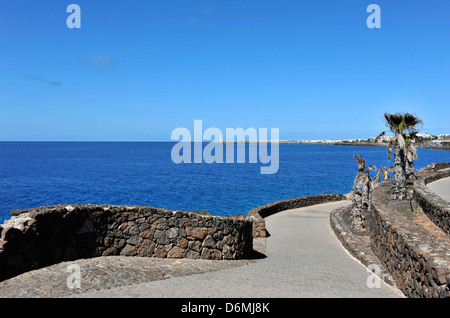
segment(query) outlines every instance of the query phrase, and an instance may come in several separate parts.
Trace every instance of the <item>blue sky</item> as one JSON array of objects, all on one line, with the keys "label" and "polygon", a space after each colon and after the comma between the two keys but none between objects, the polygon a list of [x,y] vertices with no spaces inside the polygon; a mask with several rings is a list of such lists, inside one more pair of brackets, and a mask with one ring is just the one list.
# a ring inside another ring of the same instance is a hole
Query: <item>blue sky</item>
[{"label": "blue sky", "polygon": [[[292,0],[147,0],[110,1],[96,0],[38,0],[34,1],[0,0],[0,140],[119,141],[169,141],[172,130],[184,126],[192,131],[195,118],[203,120],[203,127],[234,128],[280,128],[280,139],[321,139],[366,138],[386,129],[382,117],[384,112],[408,111],[419,115],[424,121],[424,131],[435,134],[450,133],[450,2],[446,0],[414,1]],[[81,29],[70,29],[66,27],[67,5],[75,3],[81,7]],[[366,8],[373,2],[381,7],[381,29],[368,29]]]}]

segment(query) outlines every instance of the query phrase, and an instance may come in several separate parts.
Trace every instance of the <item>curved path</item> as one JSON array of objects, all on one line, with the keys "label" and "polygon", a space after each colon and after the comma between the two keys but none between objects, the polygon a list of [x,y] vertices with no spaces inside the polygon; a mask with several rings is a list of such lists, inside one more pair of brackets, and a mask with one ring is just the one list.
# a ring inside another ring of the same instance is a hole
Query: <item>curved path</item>
[{"label": "curved path", "polygon": [[336,208],[350,204],[349,200],[284,211],[266,218],[266,225],[271,236],[266,239],[266,257],[250,264],[216,271],[168,279],[80,294],[76,297],[136,297],[207,298],[274,297],[278,298],[291,297],[402,297],[402,292],[384,283],[379,283],[379,288],[368,288],[367,282],[371,275],[366,268],[347,253],[333,233],[329,224],[329,213]]},{"label": "curved path", "polygon": [[428,188],[439,196],[444,200],[448,202],[450,202],[450,177],[446,177],[448,178],[443,178],[439,180],[432,182],[428,184],[427,185]]}]

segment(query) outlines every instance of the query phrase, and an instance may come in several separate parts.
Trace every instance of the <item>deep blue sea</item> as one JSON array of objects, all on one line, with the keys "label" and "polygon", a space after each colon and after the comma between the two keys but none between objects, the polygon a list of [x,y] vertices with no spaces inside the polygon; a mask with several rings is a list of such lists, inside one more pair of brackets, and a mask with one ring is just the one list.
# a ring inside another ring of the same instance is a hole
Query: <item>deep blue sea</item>
[{"label": "deep blue sea", "polygon": [[[387,162],[386,147],[366,147],[319,145],[279,145],[279,171],[272,175],[260,175],[261,163],[228,163],[174,164],[171,158],[171,150],[175,143],[163,142],[0,142],[0,223],[10,217],[10,210],[51,205],[82,203],[155,206],[176,210],[206,210],[212,214],[223,215],[246,213],[252,208],[271,202],[301,196],[328,193],[349,193],[358,168],[352,154],[362,155],[368,163],[380,167],[393,165]],[[418,149],[417,169],[421,168],[432,162],[450,161],[450,150]]]}]

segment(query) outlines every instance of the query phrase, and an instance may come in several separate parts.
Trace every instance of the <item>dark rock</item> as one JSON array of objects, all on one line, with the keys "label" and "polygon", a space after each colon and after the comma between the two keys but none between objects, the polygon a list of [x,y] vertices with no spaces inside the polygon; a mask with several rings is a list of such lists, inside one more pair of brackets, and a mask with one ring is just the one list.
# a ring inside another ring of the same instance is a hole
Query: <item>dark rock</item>
[{"label": "dark rock", "polygon": [[142,242],[143,240],[143,238],[138,235],[133,235],[135,236],[130,237],[127,241],[128,244],[132,245],[136,245]]},{"label": "dark rock", "polygon": [[166,235],[166,232],[165,232],[161,230],[156,230],[154,236],[154,238],[157,244],[162,244],[164,245],[169,244],[169,241]]},{"label": "dark rock", "polygon": [[202,244],[203,247],[210,247],[214,248],[215,246],[215,242],[212,236],[210,235],[208,235],[204,240]]},{"label": "dark rock", "polygon": [[17,216],[21,214],[26,212],[26,210],[16,209],[12,210],[11,209],[10,214],[13,216]]},{"label": "dark rock", "polygon": [[189,237],[202,240],[207,236],[208,232],[206,228],[198,227],[193,227],[190,226],[186,227],[186,235]]},{"label": "dark rock", "polygon": [[137,254],[137,252],[135,246],[127,244],[122,250],[121,249],[120,255],[127,256],[133,256]]},{"label": "dark rock", "polygon": [[203,247],[200,258],[203,259],[211,259],[211,252],[208,250],[210,249],[204,248]]},{"label": "dark rock", "polygon": [[175,246],[168,252],[167,257],[170,258],[183,258],[185,251],[185,250],[177,246]]},{"label": "dark rock", "polygon": [[167,219],[163,218],[159,218],[159,219],[154,222],[153,221],[152,227],[153,227],[158,230],[165,230],[169,228],[169,223]]},{"label": "dark rock", "polygon": [[149,240],[144,240],[140,245],[137,251],[138,255],[146,257],[151,256],[154,254],[155,244],[153,241]]},{"label": "dark rock", "polygon": [[202,247],[200,242],[198,241],[190,241],[189,244],[189,249],[194,250],[192,251],[200,252]]},{"label": "dark rock", "polygon": [[189,250],[186,255],[186,258],[191,259],[198,259],[200,258],[200,254],[198,252],[191,250]]},{"label": "dark rock", "polygon": [[188,247],[188,242],[189,244],[188,240],[183,237],[178,237],[177,242],[177,246],[179,246],[179,247],[184,249]]}]

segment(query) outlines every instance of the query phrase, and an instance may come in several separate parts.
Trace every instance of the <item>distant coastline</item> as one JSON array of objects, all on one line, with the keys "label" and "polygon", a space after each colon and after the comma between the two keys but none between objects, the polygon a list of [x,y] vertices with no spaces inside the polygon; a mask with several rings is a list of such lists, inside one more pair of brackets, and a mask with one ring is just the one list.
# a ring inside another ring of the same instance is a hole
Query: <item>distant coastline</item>
[{"label": "distant coastline", "polygon": [[[223,143],[275,143],[283,144],[306,145],[323,145],[346,146],[353,146],[376,147],[385,147],[388,145],[386,136],[378,139],[377,141],[375,137],[373,137],[366,139],[358,139],[336,140],[282,140],[270,141],[272,140],[264,141],[240,141],[228,142],[224,141]],[[416,147],[434,149],[441,149],[450,150],[450,134],[435,135],[425,134],[419,134],[419,136],[423,141],[416,143]]]},{"label": "distant coastline", "polygon": [[[293,145],[322,145],[343,146],[347,146],[370,147],[387,147],[387,143],[381,143],[359,142],[353,142],[349,143],[328,141],[324,142],[314,141],[287,141],[284,140],[280,141],[247,141],[243,142],[239,141],[231,142],[221,142],[224,143],[233,143],[237,144],[242,143],[248,144],[259,143],[263,144],[266,143],[273,143]],[[417,148],[439,149],[450,150],[450,145],[440,144],[420,143],[415,144]]]},{"label": "distant coastline", "polygon": [[[341,146],[359,146],[382,147],[386,147],[388,144],[389,137],[384,136],[380,138],[373,137],[366,139],[359,139],[337,140],[303,140],[288,142],[281,142],[279,143],[298,144],[323,144]],[[450,134],[433,135],[425,133],[417,135],[421,141],[416,143],[416,147],[424,148],[437,149],[443,149],[450,150]]]}]

